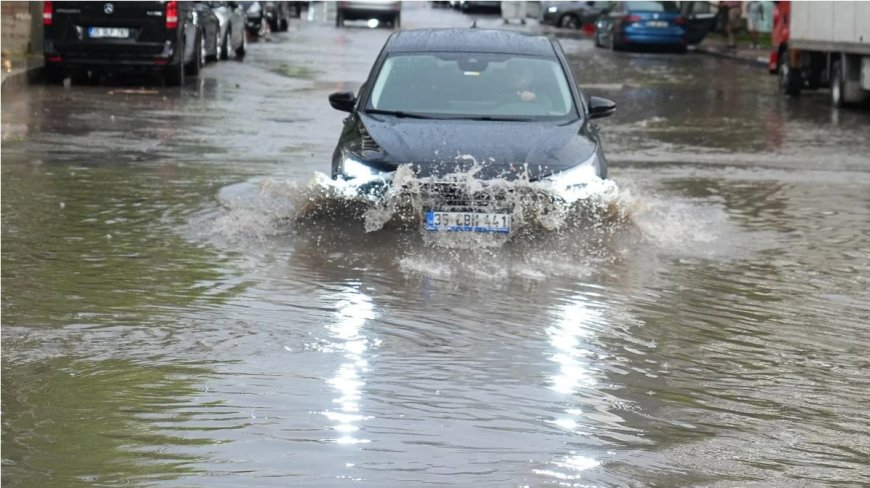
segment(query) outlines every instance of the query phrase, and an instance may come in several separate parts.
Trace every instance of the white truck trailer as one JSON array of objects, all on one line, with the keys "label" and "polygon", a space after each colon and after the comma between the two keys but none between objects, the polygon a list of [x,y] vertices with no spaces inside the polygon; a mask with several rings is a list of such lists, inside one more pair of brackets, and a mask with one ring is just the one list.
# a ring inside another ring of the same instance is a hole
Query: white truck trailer
[{"label": "white truck trailer", "polygon": [[832,105],[839,107],[849,104],[859,103],[870,97],[870,1],[844,1],[840,2],[816,1],[794,1],[790,3],[789,36],[787,48],[780,72],[781,89],[787,94],[796,95],[803,89],[814,89],[820,87],[830,87]]}]

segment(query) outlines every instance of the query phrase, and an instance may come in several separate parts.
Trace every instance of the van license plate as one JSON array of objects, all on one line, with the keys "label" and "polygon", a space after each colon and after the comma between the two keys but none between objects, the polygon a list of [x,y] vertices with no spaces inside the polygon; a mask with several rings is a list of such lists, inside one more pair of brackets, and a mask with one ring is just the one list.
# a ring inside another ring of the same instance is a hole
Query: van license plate
[{"label": "van license plate", "polygon": [[455,212],[427,211],[425,221],[425,230],[430,231],[467,232],[486,232],[507,233],[511,232],[512,215],[507,214],[465,212]]},{"label": "van license plate", "polygon": [[129,37],[129,29],[127,28],[92,27],[88,28],[88,36],[91,38],[125,38]]}]

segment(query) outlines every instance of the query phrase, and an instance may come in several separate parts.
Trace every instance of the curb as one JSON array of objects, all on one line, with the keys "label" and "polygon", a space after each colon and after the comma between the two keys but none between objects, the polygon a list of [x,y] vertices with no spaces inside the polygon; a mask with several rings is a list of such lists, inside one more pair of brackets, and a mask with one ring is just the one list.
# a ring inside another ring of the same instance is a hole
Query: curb
[{"label": "curb", "polygon": [[26,68],[22,68],[9,73],[4,73],[0,85],[4,89],[21,87],[41,79],[43,74],[43,65],[39,65]]}]

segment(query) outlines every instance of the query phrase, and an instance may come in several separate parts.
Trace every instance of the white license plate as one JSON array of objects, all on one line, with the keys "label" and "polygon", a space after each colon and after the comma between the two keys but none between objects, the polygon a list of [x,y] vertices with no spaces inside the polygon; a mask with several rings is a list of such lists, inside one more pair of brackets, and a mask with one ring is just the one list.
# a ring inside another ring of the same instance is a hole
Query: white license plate
[{"label": "white license plate", "polygon": [[660,28],[667,28],[668,26],[669,25],[667,21],[653,20],[649,21],[645,24],[649,27]]},{"label": "white license plate", "polygon": [[452,212],[428,211],[426,214],[425,225],[425,229],[429,231],[468,232],[488,232],[507,233],[511,231],[512,216],[508,214],[482,213],[470,212]]},{"label": "white license plate", "polygon": [[127,28],[92,27],[88,28],[88,36],[91,38],[125,38],[129,37],[129,29]]}]

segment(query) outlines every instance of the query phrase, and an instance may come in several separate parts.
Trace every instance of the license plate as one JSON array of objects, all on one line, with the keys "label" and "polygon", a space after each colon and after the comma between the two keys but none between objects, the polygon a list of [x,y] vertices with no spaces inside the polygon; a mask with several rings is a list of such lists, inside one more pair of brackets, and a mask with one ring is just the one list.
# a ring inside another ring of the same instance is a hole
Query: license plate
[{"label": "license plate", "polygon": [[425,229],[429,231],[466,232],[488,232],[507,233],[511,231],[511,226],[512,216],[508,214],[482,213],[470,212],[451,212],[430,211],[426,212]]},{"label": "license plate", "polygon": [[92,27],[88,28],[88,36],[91,38],[125,38],[129,37],[129,29],[127,28]]},{"label": "license plate", "polygon": [[649,27],[661,28],[665,28],[669,25],[667,21],[654,20],[646,22],[648,23],[645,24]]}]

